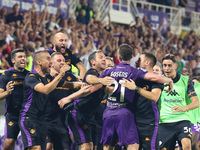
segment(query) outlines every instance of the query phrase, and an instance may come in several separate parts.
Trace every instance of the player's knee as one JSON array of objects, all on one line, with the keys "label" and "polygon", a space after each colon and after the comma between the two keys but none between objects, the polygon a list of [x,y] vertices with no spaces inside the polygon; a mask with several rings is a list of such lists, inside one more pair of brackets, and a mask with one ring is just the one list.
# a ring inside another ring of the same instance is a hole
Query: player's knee
[{"label": "player's knee", "polygon": [[4,146],[3,150],[13,150],[15,142],[15,140],[13,139],[5,139]]},{"label": "player's knee", "polygon": [[139,144],[136,143],[134,144],[127,145],[127,150],[138,150],[139,148]]},{"label": "player's knee", "polygon": [[93,149],[93,145],[90,143],[83,143],[81,146],[81,150],[92,150]]},{"label": "player's knee", "polygon": [[191,150],[191,140],[189,139],[185,139],[187,138],[181,140],[182,145],[182,149],[185,150]]}]

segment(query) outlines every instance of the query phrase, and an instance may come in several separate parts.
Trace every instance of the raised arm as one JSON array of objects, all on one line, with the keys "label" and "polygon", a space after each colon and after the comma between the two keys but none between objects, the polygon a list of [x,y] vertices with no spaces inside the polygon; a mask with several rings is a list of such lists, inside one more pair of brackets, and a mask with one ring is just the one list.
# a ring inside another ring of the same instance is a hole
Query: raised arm
[{"label": "raised arm", "polygon": [[162,83],[165,84],[163,83],[167,84],[164,86],[169,86],[169,89],[166,91],[169,92],[173,89],[173,82],[171,78],[166,78],[168,77],[161,76],[151,73],[146,73],[144,77],[145,80],[153,81],[158,83]]},{"label": "raised arm", "polygon": [[65,74],[65,72],[69,70],[71,68],[67,65],[64,65],[61,69],[59,74],[49,83],[45,85],[42,83],[38,83],[34,88],[34,90],[44,94],[48,94],[55,89],[58,84],[62,78]]},{"label": "raised arm", "polygon": [[138,94],[139,94],[149,100],[153,102],[157,102],[158,101],[162,91],[163,90],[159,88],[155,88],[150,91],[148,91],[136,86],[135,82],[131,79],[129,80],[131,81],[124,79],[122,79],[126,82],[120,82],[120,84],[124,87],[125,87],[131,90],[136,90]]}]

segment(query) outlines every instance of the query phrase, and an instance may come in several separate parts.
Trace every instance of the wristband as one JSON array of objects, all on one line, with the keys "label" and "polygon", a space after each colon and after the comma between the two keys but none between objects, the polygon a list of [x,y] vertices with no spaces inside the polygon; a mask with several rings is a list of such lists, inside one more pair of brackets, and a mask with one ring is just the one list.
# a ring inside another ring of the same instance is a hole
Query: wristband
[{"label": "wristband", "polygon": [[137,88],[136,86],[135,91],[138,92],[140,88],[138,86]]},{"label": "wristband", "polygon": [[102,83],[100,81],[100,77],[98,80],[98,83]]}]

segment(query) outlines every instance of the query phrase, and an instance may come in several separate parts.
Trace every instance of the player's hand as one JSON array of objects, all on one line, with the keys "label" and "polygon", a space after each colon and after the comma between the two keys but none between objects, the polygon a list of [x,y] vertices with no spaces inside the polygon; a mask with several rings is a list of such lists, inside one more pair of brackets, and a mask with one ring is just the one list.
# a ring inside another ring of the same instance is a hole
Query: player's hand
[{"label": "player's hand", "polygon": [[70,70],[72,68],[68,65],[66,64],[62,66],[60,70],[60,73],[62,77],[64,76],[66,71]]},{"label": "player's hand", "polygon": [[171,110],[173,111],[173,113],[181,112],[185,112],[186,111],[185,107],[183,107],[176,105],[177,106],[173,106]]},{"label": "player's hand", "polygon": [[136,86],[135,82],[131,79],[130,80],[130,81],[126,79],[123,79],[120,83],[122,86],[127,88],[131,90],[135,90]]},{"label": "player's hand", "polygon": [[173,80],[171,78],[171,81],[163,86],[167,86],[169,88],[164,90],[167,92],[170,92],[173,88]]},{"label": "player's hand", "polygon": [[110,85],[116,80],[114,78],[110,77],[106,76],[108,77],[100,78],[98,79],[100,79],[100,83],[104,85]]},{"label": "player's hand", "polygon": [[81,87],[80,92],[83,94],[88,93],[90,89],[92,86],[93,85],[89,85],[85,83],[86,84],[82,84]]},{"label": "player's hand", "polygon": [[109,85],[107,85],[104,91],[106,94],[109,94],[113,93],[114,87]]},{"label": "player's hand", "polygon": [[61,109],[65,106],[64,105],[72,101],[67,97],[64,98],[62,98],[62,99],[58,101],[58,105],[59,105]]},{"label": "player's hand", "polygon": [[6,86],[6,91],[9,93],[7,94],[11,94],[14,89],[14,85],[13,81],[9,81],[11,82],[8,82]]}]

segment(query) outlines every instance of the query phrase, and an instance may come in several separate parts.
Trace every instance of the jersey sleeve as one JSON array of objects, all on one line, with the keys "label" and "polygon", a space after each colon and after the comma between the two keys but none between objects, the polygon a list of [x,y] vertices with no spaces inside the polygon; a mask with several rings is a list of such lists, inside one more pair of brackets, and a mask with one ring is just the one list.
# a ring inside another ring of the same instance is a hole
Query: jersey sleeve
[{"label": "jersey sleeve", "polygon": [[194,82],[192,80],[188,80],[188,84],[187,91],[189,98],[194,97],[192,96],[197,96],[195,91],[194,88]]},{"label": "jersey sleeve", "polygon": [[36,76],[35,74],[30,74],[26,76],[25,80],[25,84],[32,89],[34,89],[34,88],[37,84],[42,83]]},{"label": "jersey sleeve", "polygon": [[0,88],[6,90],[6,86],[9,81],[9,72],[5,71],[7,72],[2,73],[2,75],[0,77]]},{"label": "jersey sleeve", "polygon": [[85,80],[88,75],[93,75],[99,77],[99,73],[94,69],[90,69],[92,70],[87,71],[85,75]]},{"label": "jersey sleeve", "polygon": [[75,54],[71,54],[71,62],[74,66],[78,63],[82,61],[75,55]]},{"label": "jersey sleeve", "polygon": [[99,77],[101,78],[105,78],[104,77],[109,75],[107,75],[108,69],[107,69],[105,70],[101,73]]},{"label": "jersey sleeve", "polygon": [[139,78],[144,79],[145,75],[146,75],[147,71],[142,71],[144,70],[133,68],[137,70],[133,70],[134,72],[137,71],[137,78]]},{"label": "jersey sleeve", "polygon": [[158,83],[154,82],[156,83],[152,86],[152,89],[156,89],[157,88],[163,90],[164,89],[164,85],[159,83]]}]

